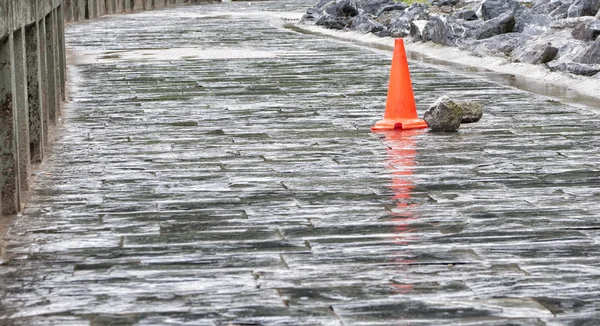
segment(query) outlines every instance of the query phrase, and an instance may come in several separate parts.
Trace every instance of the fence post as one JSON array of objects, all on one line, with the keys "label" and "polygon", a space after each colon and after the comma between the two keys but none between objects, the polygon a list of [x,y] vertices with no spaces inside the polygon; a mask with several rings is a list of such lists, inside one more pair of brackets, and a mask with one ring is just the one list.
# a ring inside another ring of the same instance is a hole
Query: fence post
[{"label": "fence post", "polygon": [[15,105],[14,101],[15,83],[14,56],[13,43],[14,41],[12,31],[4,40],[0,41],[0,196],[2,215],[13,215],[17,213],[19,209],[18,186],[18,170],[15,131]]},{"label": "fence post", "polygon": [[45,107],[42,101],[42,94],[41,89],[42,85],[41,78],[41,59],[40,61],[41,52],[39,38],[39,31],[40,23],[36,22],[26,29],[26,47],[27,69],[27,83],[29,111],[29,131],[30,157],[31,163],[38,163],[42,161],[44,153],[44,140],[46,129],[43,123],[43,114]]},{"label": "fence post", "polygon": [[[17,172],[19,181],[17,191],[19,200],[17,205],[20,206],[20,199],[24,197],[24,192],[28,190],[28,179],[30,167],[29,130],[29,113],[28,100],[27,77],[27,64],[25,39],[25,29],[21,27],[13,33],[14,47],[14,105],[16,121],[16,147],[18,166]],[[17,210],[21,210],[18,206]]]}]

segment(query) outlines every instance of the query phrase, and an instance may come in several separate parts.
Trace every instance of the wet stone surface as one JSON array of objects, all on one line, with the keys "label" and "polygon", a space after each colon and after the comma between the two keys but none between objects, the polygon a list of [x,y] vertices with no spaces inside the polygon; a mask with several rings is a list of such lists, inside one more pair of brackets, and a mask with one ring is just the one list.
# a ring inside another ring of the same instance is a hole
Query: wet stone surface
[{"label": "wet stone surface", "polygon": [[272,12],[304,8],[312,3],[300,2],[204,5],[105,18],[69,26],[67,39],[77,61],[71,68],[72,100],[64,110],[65,121],[53,151],[37,177],[37,183],[24,214],[6,235],[0,271],[0,324],[7,325],[481,325],[582,325],[600,319],[600,169],[600,119],[596,111],[570,106],[509,88],[411,62],[411,70],[420,115],[440,95],[485,102],[485,115],[479,123],[462,126],[458,132],[441,134],[421,131],[372,134],[369,125],[382,117],[391,54],[271,26]]}]

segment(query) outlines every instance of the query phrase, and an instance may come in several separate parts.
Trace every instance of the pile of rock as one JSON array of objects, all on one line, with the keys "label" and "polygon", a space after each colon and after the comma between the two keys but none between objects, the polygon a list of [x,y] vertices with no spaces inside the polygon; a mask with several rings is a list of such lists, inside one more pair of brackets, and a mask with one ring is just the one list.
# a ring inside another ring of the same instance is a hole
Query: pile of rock
[{"label": "pile of rock", "polygon": [[410,6],[400,1],[388,0],[320,0],[314,7],[309,9],[302,19],[302,23],[319,25],[327,28],[355,30],[380,36],[409,37],[418,42],[431,42],[461,48],[479,56],[496,56],[505,57],[512,61],[536,64],[544,64],[552,71],[565,71],[579,75],[600,77],[600,0],[533,0],[526,2],[522,0],[429,0],[428,5],[415,3]]}]

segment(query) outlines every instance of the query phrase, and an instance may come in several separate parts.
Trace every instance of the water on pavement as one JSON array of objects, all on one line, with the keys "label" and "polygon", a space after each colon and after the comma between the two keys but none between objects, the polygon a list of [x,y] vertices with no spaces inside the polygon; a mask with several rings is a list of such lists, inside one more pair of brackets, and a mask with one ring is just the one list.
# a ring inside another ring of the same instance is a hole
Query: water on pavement
[{"label": "water on pavement", "polygon": [[53,150],[37,176],[32,198],[21,216],[5,237],[0,275],[0,324],[21,325],[582,325],[600,319],[600,220],[598,200],[600,196],[600,119],[597,113],[503,86],[414,63],[410,64],[419,114],[440,95],[485,102],[484,118],[477,124],[463,125],[457,133],[403,132],[371,134],[369,126],[382,117],[391,54],[280,28],[270,22],[276,14],[309,7],[313,1],[284,1],[198,5],[106,18],[68,26],[67,37],[74,61],[70,68],[71,100],[63,111],[63,123]]}]

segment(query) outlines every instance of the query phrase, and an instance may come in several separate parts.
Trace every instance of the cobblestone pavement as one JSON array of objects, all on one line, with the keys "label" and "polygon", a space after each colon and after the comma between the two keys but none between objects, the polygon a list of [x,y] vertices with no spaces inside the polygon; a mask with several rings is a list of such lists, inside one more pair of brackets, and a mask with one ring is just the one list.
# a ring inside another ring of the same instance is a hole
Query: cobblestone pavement
[{"label": "cobblestone pavement", "polygon": [[410,63],[420,113],[441,94],[486,102],[483,121],[462,127],[458,133],[437,134],[423,131],[372,134],[368,127],[382,116],[391,54],[272,26],[270,12],[295,10],[308,6],[313,1],[290,1],[189,6],[89,21],[67,27],[68,46],[77,58],[70,71],[72,101],[65,107],[63,124],[52,153],[38,174],[32,197],[23,215],[7,234],[0,274],[0,325],[596,325],[600,324],[600,152],[600,119],[598,113],[466,76]]}]

